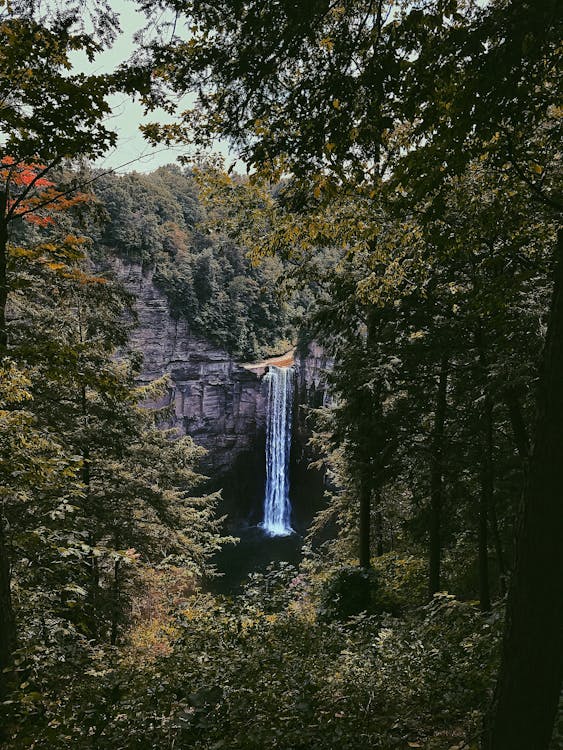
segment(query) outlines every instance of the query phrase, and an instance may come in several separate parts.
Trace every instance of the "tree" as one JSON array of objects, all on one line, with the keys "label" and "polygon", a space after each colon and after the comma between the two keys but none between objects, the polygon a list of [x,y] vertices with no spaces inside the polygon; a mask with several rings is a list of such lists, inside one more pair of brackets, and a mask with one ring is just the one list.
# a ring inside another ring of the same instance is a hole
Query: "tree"
[{"label": "tree", "polygon": [[[408,214],[423,202],[423,215],[440,219],[451,179],[465,174],[472,161],[487,161],[508,186],[513,176],[519,183],[518,192],[538,200],[548,221],[556,220],[562,209],[556,195],[558,180],[557,136],[561,120],[555,92],[560,60],[559,34],[560,8],[554,0],[537,4],[493,2],[483,7],[439,2],[419,8],[408,5],[386,16],[384,3],[358,2],[335,6],[322,2],[311,4],[306,14],[298,15],[293,3],[257,1],[236,4],[174,4],[175,10],[185,10],[194,31],[188,43],[176,39],[156,56],[162,72],[178,91],[199,90],[198,113],[186,116],[190,137],[198,141],[217,133],[231,138],[251,165],[268,174],[291,172],[317,196],[334,194],[335,186],[378,191],[382,173],[384,184],[405,198],[396,205]],[[552,419],[563,419],[554,383],[561,382],[563,371],[552,331],[559,331],[559,290],[557,279],[543,373],[544,393],[540,400],[533,462],[538,471],[530,470],[522,526],[517,544],[517,568],[511,584],[503,661],[491,732],[496,748],[546,748],[561,682],[563,611],[541,608],[542,641],[550,646],[537,655],[535,680],[509,680],[511,668],[527,669],[525,632],[532,632],[533,611],[526,603],[526,594],[540,596],[546,602],[561,602],[562,559],[552,533],[560,524],[560,509],[554,500],[561,484],[561,455],[549,446]],[[482,480],[481,529],[482,578],[485,583],[486,518],[491,501],[491,471],[483,464]],[[486,395],[484,462],[490,462],[491,405]],[[528,552],[531,537],[547,552],[534,560]],[[170,139],[182,134],[181,125],[163,130]],[[508,716],[520,719],[508,730]],[[535,706],[531,716],[522,709],[524,705]],[[550,417],[545,417],[545,404],[550,403]],[[535,703],[542,695],[544,709]],[[146,131],[154,136],[159,128]]]},{"label": "tree", "polygon": [[[563,557],[560,542],[560,489],[562,480],[560,427],[563,416],[563,401],[560,376],[563,372],[563,234],[559,231],[555,272],[555,282],[538,395],[538,411],[535,437],[520,518],[514,570],[508,598],[502,664],[492,709],[485,731],[484,747],[488,750],[515,748],[547,748],[550,743],[563,675],[563,650],[560,624],[563,620],[563,592],[561,588]],[[525,680],[526,689],[522,689],[520,680]]]},{"label": "tree", "polygon": [[112,76],[72,74],[71,54],[82,50],[91,61],[102,48],[103,42],[113,39],[117,21],[111,17],[89,34],[80,31],[79,7],[69,7],[66,12],[35,17],[33,5],[24,2],[10,5],[0,12],[0,83],[4,91],[9,92],[0,111],[0,150],[2,169],[0,180],[0,346],[3,353],[6,347],[5,310],[8,291],[6,284],[6,252],[10,227],[15,220],[41,213],[41,209],[64,199],[77,186],[68,186],[57,191],[46,176],[66,159],[94,157],[103,153],[115,143],[116,135],[104,125],[104,118],[110,112],[106,97],[117,89],[117,79]]},{"label": "tree", "polygon": [[236,356],[247,360],[260,358],[289,347],[287,340],[292,334],[292,304],[276,287],[284,263],[278,258],[269,258],[256,265],[248,255],[250,241],[240,232],[236,238],[228,234],[236,223],[250,227],[252,217],[258,215],[261,202],[272,202],[267,190],[251,186],[240,177],[231,178],[208,166],[191,171],[169,165],[150,174],[102,175],[95,182],[95,193],[110,217],[101,228],[94,228],[95,246],[93,251],[103,265],[106,255],[116,253],[153,270],[153,280],[167,297],[173,317],[184,317],[193,333],[210,339]]},{"label": "tree", "polygon": [[6,647],[7,664],[16,645],[24,648],[19,669],[31,669],[30,663],[54,658],[53,651],[65,657],[65,649],[80,651],[106,640],[116,645],[126,619],[128,595],[133,585],[135,568],[152,563],[182,565],[198,578],[210,570],[209,558],[221,543],[215,511],[216,497],[202,494],[203,479],[195,470],[202,453],[189,438],[178,439],[172,432],[160,429],[164,416],[145,402],[158,400],[168,385],[163,382],[140,388],[135,386],[140,360],[126,352],[131,299],[114,282],[89,272],[83,242],[72,236],[56,240],[53,227],[48,238],[30,247],[10,246],[10,354],[15,365],[3,370],[2,388],[7,401],[0,423],[3,516],[6,520],[6,568],[9,572],[6,591],[15,593],[15,606],[9,610],[12,636]]},{"label": "tree", "polygon": [[[96,53],[113,40],[117,26],[117,18],[102,5],[70,5],[63,11],[41,13],[33,3],[19,2],[6,5],[0,11],[0,83],[5,95],[0,112],[0,359],[7,357],[9,344],[6,310],[10,291],[8,272],[10,234],[14,225],[23,220],[41,225],[50,223],[49,210],[64,210],[82,199],[75,184],[56,186],[49,176],[66,160],[99,156],[115,143],[116,135],[104,125],[104,118],[110,112],[106,96],[119,88],[132,90],[134,76],[123,71],[122,81],[112,75],[85,75],[72,72],[71,54],[82,51],[91,62]],[[9,663],[14,634],[14,619],[11,606],[6,553],[5,518],[0,518],[0,597],[4,605],[0,617],[0,667]],[[89,14],[94,30],[89,34],[83,30],[82,22]]]},{"label": "tree", "polygon": [[[30,372],[7,358],[0,370],[0,394],[2,398],[2,407],[0,411],[0,447],[2,483],[1,493],[3,532],[0,538],[2,615],[2,657],[4,670],[10,663],[12,653],[16,646],[17,635],[16,620],[12,604],[11,587],[14,566],[13,553],[14,538],[19,530],[12,513],[19,515],[24,507],[30,515],[40,507],[40,513],[47,513],[65,505],[65,498],[72,488],[76,489],[77,463],[64,449],[51,431],[38,423],[29,407],[32,400]],[[54,492],[58,497],[57,503],[51,503]],[[4,692],[4,681],[0,685],[0,693]]]}]

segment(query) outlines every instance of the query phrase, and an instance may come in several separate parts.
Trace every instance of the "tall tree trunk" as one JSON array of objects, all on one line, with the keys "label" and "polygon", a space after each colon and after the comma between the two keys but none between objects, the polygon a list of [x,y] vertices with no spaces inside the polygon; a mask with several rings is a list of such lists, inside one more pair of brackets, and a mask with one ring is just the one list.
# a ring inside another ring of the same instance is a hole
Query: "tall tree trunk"
[{"label": "tall tree trunk", "polygon": [[481,484],[479,499],[478,536],[479,585],[480,607],[482,611],[487,612],[491,609],[489,578],[488,543],[488,520],[490,511],[493,506],[493,470],[492,447],[493,434],[492,417],[492,400],[488,393],[485,398],[482,426]]},{"label": "tall tree trunk", "polygon": [[516,544],[515,564],[508,597],[502,658],[494,699],[485,725],[483,750],[548,750],[558,704],[563,674],[563,546],[562,542],[563,444],[561,433],[563,422],[563,230],[559,230],[555,263],[555,282],[538,395],[538,410],[534,444],[530,460]]},{"label": "tall tree trunk", "polygon": [[371,517],[371,488],[368,481],[364,479],[360,490],[359,538],[359,566],[367,570],[371,565],[370,557]]},{"label": "tall tree trunk", "polygon": [[120,561],[115,559],[114,566],[114,578],[112,586],[112,597],[111,620],[111,629],[110,642],[112,646],[117,644],[120,609],[121,585],[119,572],[120,570]]},{"label": "tall tree trunk", "polygon": [[[366,434],[364,439],[373,441],[373,446],[362,448],[362,465],[360,477],[359,540],[359,567],[368,570],[371,566],[370,554],[371,550],[371,513],[375,471],[374,461],[382,449],[375,436],[377,432],[377,413],[379,405],[374,403],[372,398],[362,391],[361,400],[361,408],[366,419],[365,426]],[[378,347],[380,317],[375,307],[371,306],[367,311],[367,333],[365,354],[367,359],[371,360],[373,350]]]},{"label": "tall tree trunk", "polygon": [[383,554],[384,549],[383,546],[383,515],[379,505],[381,501],[379,496],[378,498],[378,508],[376,513],[375,524],[376,546],[376,555],[380,558]]},{"label": "tall tree trunk", "polygon": [[16,641],[16,626],[11,597],[11,584],[10,559],[6,529],[6,523],[3,515],[0,511],[0,696],[2,692],[2,671],[11,665]]},{"label": "tall tree trunk", "polygon": [[430,505],[429,544],[429,592],[430,598],[440,590],[441,556],[441,523],[443,496],[443,469],[444,447],[444,434],[447,400],[448,359],[445,355],[441,357],[431,451]]},{"label": "tall tree trunk", "polygon": [[[99,573],[98,560],[94,550],[96,543],[96,536],[94,530],[90,529],[88,535],[88,543],[92,551],[88,557],[89,575],[89,589],[88,596],[90,603],[94,632],[97,632],[97,619],[99,580]],[[91,476],[91,463],[89,446],[85,444],[82,449],[83,463],[81,473],[82,483],[84,484],[85,492],[84,502],[87,515],[92,519],[90,523],[95,524],[95,520],[93,520],[94,509],[92,506],[92,501],[90,488]],[[85,414],[85,403],[86,397],[85,388],[82,388],[82,394],[83,414]]]},{"label": "tall tree trunk", "polygon": [[6,354],[7,344],[6,315],[6,310],[8,294],[7,272],[8,238],[8,227],[5,216],[7,205],[7,196],[5,192],[0,192],[0,359],[3,359]]},{"label": "tall tree trunk", "polygon": [[489,509],[490,515],[490,524],[497,561],[499,577],[499,593],[502,598],[506,593],[506,574],[507,574],[502,541],[499,528],[494,492],[491,499],[492,504]]},{"label": "tall tree trunk", "polygon": [[515,443],[520,457],[524,462],[528,460],[530,451],[529,445],[529,441],[525,422],[521,407],[516,392],[514,388],[508,388],[504,395],[504,399],[507,406],[514,436]]},{"label": "tall tree trunk", "polygon": [[[16,625],[11,595],[11,565],[7,534],[7,522],[1,505],[0,507],[0,691],[2,684],[2,670],[9,666],[12,662],[13,651],[16,643]],[[7,279],[7,255],[8,233],[7,225],[4,219],[5,215],[7,198],[5,192],[0,192],[0,362],[7,354],[6,308],[8,292]]]}]

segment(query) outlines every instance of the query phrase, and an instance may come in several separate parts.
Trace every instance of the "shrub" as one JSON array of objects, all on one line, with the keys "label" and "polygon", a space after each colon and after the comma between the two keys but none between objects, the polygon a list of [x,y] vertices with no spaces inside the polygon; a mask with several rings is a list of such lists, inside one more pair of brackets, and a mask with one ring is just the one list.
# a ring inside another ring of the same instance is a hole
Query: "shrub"
[{"label": "shrub", "polygon": [[373,563],[374,571],[378,581],[377,596],[377,611],[390,613],[396,615],[424,604],[427,597],[427,561],[411,555],[401,555],[395,552],[390,552],[374,559]]},{"label": "shrub", "polygon": [[374,613],[376,605],[377,580],[374,571],[348,566],[340,569],[323,584],[320,595],[319,618],[325,621],[345,620],[362,612]]}]

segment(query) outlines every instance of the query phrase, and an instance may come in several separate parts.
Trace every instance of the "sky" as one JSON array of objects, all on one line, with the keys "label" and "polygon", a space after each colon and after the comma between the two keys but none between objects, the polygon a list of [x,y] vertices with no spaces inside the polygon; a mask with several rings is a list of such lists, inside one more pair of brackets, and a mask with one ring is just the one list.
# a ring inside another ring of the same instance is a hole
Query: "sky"
[{"label": "sky", "polygon": [[[143,122],[165,122],[173,120],[168,114],[162,111],[153,112],[144,118],[142,106],[125,95],[114,95],[108,98],[113,112],[107,125],[118,133],[117,146],[96,162],[96,166],[123,172],[133,171],[148,172],[160,166],[174,162],[179,155],[188,153],[187,147],[151,147],[144,139],[139,130],[139,125]],[[128,59],[135,49],[133,35],[146,24],[146,19],[132,0],[113,0],[111,6],[119,15],[122,32],[111,49],[105,51],[97,56],[92,64],[84,58],[75,60],[75,69],[89,74],[108,72],[115,69],[120,63]],[[215,150],[223,155],[230,161],[235,160],[226,143],[218,143]],[[184,104],[189,107],[189,98]]]}]

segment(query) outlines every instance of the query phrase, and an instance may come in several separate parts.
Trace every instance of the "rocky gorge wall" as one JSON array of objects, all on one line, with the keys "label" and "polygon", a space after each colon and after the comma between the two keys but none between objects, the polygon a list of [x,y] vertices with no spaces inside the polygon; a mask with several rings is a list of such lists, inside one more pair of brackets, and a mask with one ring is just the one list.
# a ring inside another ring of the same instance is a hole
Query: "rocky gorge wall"
[{"label": "rocky gorge wall", "polygon": [[317,407],[328,404],[330,398],[328,380],[328,375],[334,366],[334,361],[317,341],[308,342],[305,352],[296,352],[295,361],[297,384],[297,397],[299,403]]},{"label": "rocky gorge wall", "polygon": [[[164,404],[172,406],[172,424],[183,434],[188,434],[208,451],[204,469],[213,476],[227,476],[236,495],[253,495],[263,487],[267,387],[262,378],[269,363],[282,365],[291,364],[293,353],[256,364],[246,365],[237,361],[228,353],[204,338],[194,335],[185,319],[172,317],[165,294],[153,282],[153,271],[115,256],[108,256],[104,265],[135,298],[137,322],[131,336],[131,346],[143,353],[142,382],[147,383],[168,374],[171,386]],[[312,343],[306,353],[295,356],[296,378],[296,402],[319,406],[327,396],[325,370],[333,365],[318,344]],[[295,423],[299,430],[303,426],[298,412]],[[242,477],[247,486],[239,486]]]},{"label": "rocky gorge wall", "polygon": [[134,297],[137,322],[130,339],[132,347],[143,353],[143,369],[139,379],[145,384],[166,375],[171,379],[167,398],[162,405],[172,405],[172,425],[182,434],[188,434],[209,451],[204,467],[209,472],[222,474],[231,467],[240,453],[254,449],[264,438],[267,390],[261,379],[235,361],[231,355],[204,338],[194,335],[185,319],[172,318],[166,296],[154,284],[152,270],[143,269],[140,264],[113,257],[107,261],[107,267]]}]

